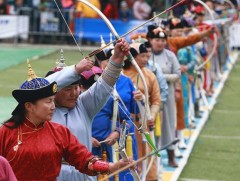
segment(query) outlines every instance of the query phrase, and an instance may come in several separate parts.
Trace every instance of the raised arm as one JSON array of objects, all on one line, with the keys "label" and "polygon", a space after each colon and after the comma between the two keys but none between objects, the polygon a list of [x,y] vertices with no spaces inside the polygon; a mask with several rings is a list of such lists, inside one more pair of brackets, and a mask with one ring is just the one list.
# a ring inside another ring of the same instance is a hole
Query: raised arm
[{"label": "raised arm", "polygon": [[58,71],[46,77],[46,78],[49,82],[53,82],[54,81],[57,83],[58,87],[58,91],[59,91],[63,88],[67,86],[80,79],[79,75],[84,71],[89,70],[91,69],[93,65],[93,61],[91,59],[87,58],[85,58],[75,65],[70,66],[66,67],[65,67],[60,71]]},{"label": "raised arm", "polygon": [[96,83],[80,96],[80,104],[84,104],[83,105],[91,120],[96,114],[97,114],[104,105],[109,98],[110,95],[113,89],[113,87],[118,79],[122,70],[124,59],[125,56],[129,50],[129,46],[127,42],[123,39],[120,39],[117,43],[114,48],[114,53],[110,59],[108,64],[104,71],[103,70],[102,76],[98,79]]},{"label": "raised arm", "polygon": [[187,36],[183,37],[169,37],[168,43],[172,43],[177,44],[178,49],[188,46],[195,44],[200,41],[202,41],[204,37],[206,37],[210,35],[214,32],[214,30],[210,28],[211,29],[206,30],[202,32]]}]

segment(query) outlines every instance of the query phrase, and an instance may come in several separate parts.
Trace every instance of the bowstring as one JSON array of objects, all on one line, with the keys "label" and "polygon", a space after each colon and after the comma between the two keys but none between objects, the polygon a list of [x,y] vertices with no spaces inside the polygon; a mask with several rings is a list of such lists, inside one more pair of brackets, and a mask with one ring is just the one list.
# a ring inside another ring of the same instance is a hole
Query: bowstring
[{"label": "bowstring", "polygon": [[60,9],[56,1],[57,0],[53,0],[60,14],[68,29],[68,30],[72,37],[80,52],[83,57],[84,57],[84,55],[82,51],[75,38],[67,22]]}]

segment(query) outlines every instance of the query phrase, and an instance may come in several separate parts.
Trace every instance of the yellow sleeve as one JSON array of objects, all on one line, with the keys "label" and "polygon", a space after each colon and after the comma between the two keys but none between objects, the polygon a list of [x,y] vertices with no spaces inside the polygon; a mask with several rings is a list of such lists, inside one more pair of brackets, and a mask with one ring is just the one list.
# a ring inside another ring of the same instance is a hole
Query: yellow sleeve
[{"label": "yellow sleeve", "polygon": [[151,75],[151,86],[149,94],[150,97],[149,100],[150,105],[160,105],[161,103],[160,89],[159,86],[156,76],[154,75],[155,74]]},{"label": "yellow sleeve", "polygon": [[82,3],[78,2],[77,1],[76,7],[76,11],[81,12],[83,12],[83,7]]}]

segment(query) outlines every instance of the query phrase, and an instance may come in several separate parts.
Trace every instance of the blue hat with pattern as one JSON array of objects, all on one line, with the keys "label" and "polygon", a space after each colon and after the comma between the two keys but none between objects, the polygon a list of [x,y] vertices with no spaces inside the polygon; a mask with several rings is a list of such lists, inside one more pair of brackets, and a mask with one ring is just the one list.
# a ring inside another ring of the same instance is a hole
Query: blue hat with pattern
[{"label": "blue hat with pattern", "polygon": [[28,79],[22,83],[19,89],[17,89],[13,90],[12,94],[19,104],[15,109],[12,114],[14,115],[15,114],[19,111],[20,105],[22,105],[26,102],[33,102],[40,99],[54,95],[57,91],[57,86],[56,82],[49,83],[46,79],[42,78],[36,76],[35,72],[33,71],[29,62],[28,63]]}]

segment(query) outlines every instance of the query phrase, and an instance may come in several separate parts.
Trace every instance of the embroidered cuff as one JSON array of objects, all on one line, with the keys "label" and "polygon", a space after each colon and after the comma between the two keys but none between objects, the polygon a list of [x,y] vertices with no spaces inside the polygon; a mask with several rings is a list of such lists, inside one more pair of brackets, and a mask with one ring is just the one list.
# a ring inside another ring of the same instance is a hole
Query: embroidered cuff
[{"label": "embroidered cuff", "polygon": [[108,64],[104,71],[102,75],[103,80],[110,86],[113,86],[115,84],[119,77],[120,73],[122,69],[113,65],[110,63],[108,63]]},{"label": "embroidered cuff", "polygon": [[115,61],[112,61],[111,57],[109,61],[113,66],[114,66],[118,68],[122,68],[124,65],[124,63],[119,64],[114,62]]}]

